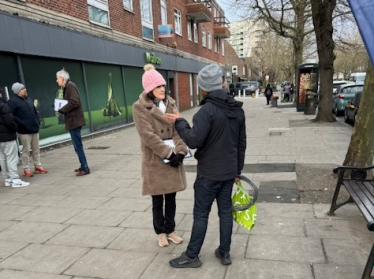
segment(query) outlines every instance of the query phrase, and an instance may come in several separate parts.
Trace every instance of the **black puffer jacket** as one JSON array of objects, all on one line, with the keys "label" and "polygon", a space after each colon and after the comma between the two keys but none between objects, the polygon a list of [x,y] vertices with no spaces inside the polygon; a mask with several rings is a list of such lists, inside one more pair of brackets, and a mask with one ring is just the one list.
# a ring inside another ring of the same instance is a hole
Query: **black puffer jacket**
[{"label": "black puffer jacket", "polygon": [[10,110],[6,103],[1,99],[0,100],[0,142],[3,142],[12,141],[16,139],[17,124],[15,123],[13,115],[12,115]]},{"label": "black puffer jacket", "polygon": [[39,132],[40,124],[39,116],[33,103],[32,99],[28,97],[24,98],[17,96],[19,95],[14,95],[9,99],[8,105],[14,117],[14,119],[18,126],[18,133],[23,134],[34,134]]},{"label": "black puffer jacket", "polygon": [[193,116],[193,127],[191,128],[186,120],[182,118],[176,120],[175,126],[180,136],[191,149],[198,148],[194,156],[198,160],[197,173],[209,179],[217,181],[223,181],[233,179],[238,176],[243,168],[245,155],[246,143],[246,136],[245,117],[241,102],[236,101],[233,97],[227,95],[223,90],[210,92],[201,103],[203,105],[199,111]]}]

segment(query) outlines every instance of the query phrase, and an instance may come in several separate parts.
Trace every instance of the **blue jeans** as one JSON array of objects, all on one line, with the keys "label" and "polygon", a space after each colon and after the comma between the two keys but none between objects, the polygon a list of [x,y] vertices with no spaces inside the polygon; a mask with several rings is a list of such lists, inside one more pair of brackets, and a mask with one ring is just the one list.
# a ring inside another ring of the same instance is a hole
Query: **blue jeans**
[{"label": "blue jeans", "polygon": [[81,127],[80,127],[73,129],[69,130],[71,136],[74,149],[78,157],[80,163],[80,167],[83,171],[88,172],[90,172],[87,162],[83,147],[81,136]]},{"label": "blue jeans", "polygon": [[194,186],[194,218],[191,238],[186,253],[188,257],[193,258],[197,257],[199,254],[204,241],[207,229],[209,214],[214,200],[216,199],[217,202],[220,228],[220,242],[219,251],[222,253],[229,253],[230,249],[233,223],[232,210],[232,202],[231,198],[234,179],[225,181],[216,181],[210,180],[199,175],[198,174]]}]

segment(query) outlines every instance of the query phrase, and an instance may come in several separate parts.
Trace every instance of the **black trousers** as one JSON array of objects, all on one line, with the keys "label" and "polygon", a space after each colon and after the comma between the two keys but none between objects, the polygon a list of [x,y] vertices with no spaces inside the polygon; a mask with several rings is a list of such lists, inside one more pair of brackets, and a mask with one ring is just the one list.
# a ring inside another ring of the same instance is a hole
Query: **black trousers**
[{"label": "black trousers", "polygon": [[[153,218],[153,224],[156,234],[166,233],[167,234],[174,232],[175,226],[176,202],[176,193],[171,193],[169,194],[152,196],[152,202],[153,208],[152,206]],[[164,199],[165,201],[165,211],[164,208]]]}]

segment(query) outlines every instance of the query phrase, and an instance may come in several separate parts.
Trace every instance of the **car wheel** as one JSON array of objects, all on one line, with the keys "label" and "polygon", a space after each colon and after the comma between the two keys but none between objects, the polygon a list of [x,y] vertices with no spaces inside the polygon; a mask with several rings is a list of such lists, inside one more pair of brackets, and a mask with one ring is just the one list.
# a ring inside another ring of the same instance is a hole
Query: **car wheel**
[{"label": "car wheel", "polygon": [[349,123],[349,120],[347,114],[347,110],[345,110],[344,115],[344,119],[345,123]]}]

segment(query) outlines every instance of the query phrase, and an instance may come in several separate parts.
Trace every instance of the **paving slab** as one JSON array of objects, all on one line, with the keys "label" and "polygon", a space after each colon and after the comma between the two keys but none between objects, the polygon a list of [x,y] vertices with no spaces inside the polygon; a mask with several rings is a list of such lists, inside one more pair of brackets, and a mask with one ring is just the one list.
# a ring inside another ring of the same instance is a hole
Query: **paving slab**
[{"label": "paving slab", "polygon": [[56,223],[62,223],[76,215],[82,211],[81,209],[69,208],[61,208],[41,207],[37,207],[31,211],[17,218],[18,220],[39,222]]},{"label": "paving slab", "polygon": [[0,271],[0,279],[70,279],[73,277],[71,276],[67,276],[61,275],[51,274],[36,272],[29,272],[13,270],[4,270]]},{"label": "paving slab", "polygon": [[361,219],[339,220],[334,219],[326,220],[306,220],[306,234],[310,237],[316,238],[320,238],[351,239],[359,239],[363,238],[370,239],[374,240],[374,236],[372,232],[368,231],[365,220]]},{"label": "paving slab", "polygon": [[280,261],[264,260],[246,259],[242,261],[235,261],[228,269],[226,274],[224,278],[227,279],[233,278],[242,279],[246,279],[250,278],[257,279],[283,278],[292,279],[315,279],[313,275],[312,270],[310,264],[306,263],[293,263],[287,262],[287,263]]},{"label": "paving slab", "polygon": [[4,221],[0,220],[0,232],[18,223],[18,221]]},{"label": "paving slab", "polygon": [[227,267],[220,264],[217,258],[210,257],[210,260],[205,259],[207,258],[202,259],[203,264],[200,268],[186,269],[174,268],[170,267],[168,262],[172,259],[181,255],[167,254],[157,254],[154,260],[150,263],[146,269],[141,275],[138,279],[169,278],[177,279],[181,278],[185,279],[202,278],[207,278],[224,279],[225,274]]},{"label": "paving slab", "polygon": [[30,222],[23,221],[16,224],[0,232],[0,240],[5,241],[12,241],[28,243],[42,243],[48,240],[55,235],[63,230],[69,226],[67,225],[50,223]]},{"label": "paving slab", "polygon": [[85,255],[66,270],[63,274],[87,277],[94,277],[112,279],[136,279],[140,277],[154,259],[156,255],[155,253],[143,252],[125,251],[102,249],[92,249]]},{"label": "paving slab", "polygon": [[302,263],[326,263],[326,259],[323,251],[322,242],[320,239],[313,239],[304,237],[274,236],[250,235],[248,246],[250,247],[247,252],[246,257],[252,259],[258,259],[273,260]]},{"label": "paving slab", "polygon": [[117,238],[124,229],[115,227],[89,226],[75,225],[71,225],[63,231],[59,233],[46,242],[46,244],[61,245],[68,246],[81,247],[100,248],[104,248],[108,246],[113,240]]},{"label": "paving slab", "polygon": [[[144,229],[130,228],[126,228],[116,239],[107,246],[108,249],[120,250],[133,251],[139,251],[157,253],[172,253],[176,246],[174,243],[170,242],[168,247],[160,248],[158,244],[157,236],[153,229]],[[182,231],[177,233],[184,239],[184,233]],[[188,234],[188,236],[187,242],[189,238]]]},{"label": "paving slab", "polygon": [[2,205],[0,203],[0,220],[13,220],[22,215],[34,209],[35,207],[30,206],[26,206],[8,205],[10,204]]},{"label": "paving slab", "polygon": [[[0,204],[6,204],[12,201],[20,198],[26,195],[26,193],[16,193],[12,192],[13,188],[9,187],[0,187]],[[9,191],[7,192],[4,191],[8,189],[6,188],[9,188]]]},{"label": "paving slab", "polygon": [[370,253],[371,247],[370,245],[365,245],[359,241],[352,240],[346,239],[343,241],[340,239],[323,239],[323,245],[326,252],[326,256],[329,263],[335,264],[339,266],[348,266],[346,265],[360,266],[364,267],[366,263],[368,257]]},{"label": "paving slab", "polygon": [[64,199],[56,202],[51,206],[58,207],[76,208],[81,209],[94,209],[99,207],[110,200],[112,198],[106,197],[93,197],[73,196],[69,196]]},{"label": "paving slab", "polygon": [[314,271],[315,279],[346,279],[361,278],[364,269],[364,265],[360,266],[340,266],[333,264],[314,264],[313,267]]},{"label": "paving slab", "polygon": [[30,244],[30,245],[1,262],[0,263],[0,268],[19,270],[31,271],[45,273],[60,274],[85,254],[86,254],[88,250],[87,248],[73,247],[38,244]]},{"label": "paving slab", "polygon": [[28,245],[27,243],[14,242],[8,241],[0,241],[0,261],[1,261],[6,258]]},{"label": "paving slab", "polygon": [[306,237],[305,228],[305,220],[301,219],[281,219],[277,217],[267,217],[265,218],[258,218],[253,229],[252,228],[251,234],[256,235],[270,235],[285,236],[289,236]]},{"label": "paving slab", "polygon": [[133,212],[129,211],[122,211],[100,210],[90,210],[88,209],[83,211],[71,218],[64,223],[69,224],[73,224],[86,225],[99,226],[116,227],[125,220]]},{"label": "paving slab", "polygon": [[104,203],[97,207],[100,210],[115,210],[134,211],[138,211],[143,212],[149,208],[150,206],[151,208],[152,203],[150,199],[143,199],[123,198],[110,198]]}]

